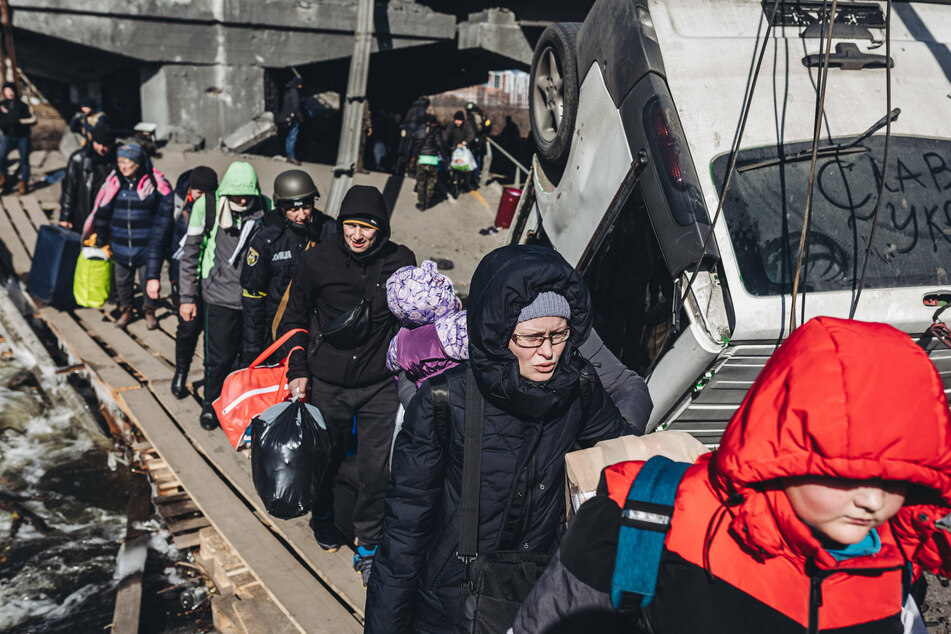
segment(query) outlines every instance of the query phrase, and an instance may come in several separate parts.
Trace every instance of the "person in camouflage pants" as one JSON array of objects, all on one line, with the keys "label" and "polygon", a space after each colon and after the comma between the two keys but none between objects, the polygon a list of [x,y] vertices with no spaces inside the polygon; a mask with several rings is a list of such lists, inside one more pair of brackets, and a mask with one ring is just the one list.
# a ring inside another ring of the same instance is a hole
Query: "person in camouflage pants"
[{"label": "person in camouflage pants", "polygon": [[416,205],[417,209],[424,211],[431,205],[434,192],[438,177],[438,170],[439,156],[447,154],[443,141],[442,134],[435,116],[427,115],[424,120],[425,125],[421,128],[417,142],[417,168],[416,172],[418,201]]}]

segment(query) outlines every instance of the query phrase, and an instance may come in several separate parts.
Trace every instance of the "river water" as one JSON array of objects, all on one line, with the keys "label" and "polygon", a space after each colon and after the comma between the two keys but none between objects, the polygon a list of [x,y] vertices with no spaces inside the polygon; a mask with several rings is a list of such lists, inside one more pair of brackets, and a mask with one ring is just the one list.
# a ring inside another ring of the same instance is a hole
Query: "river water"
[{"label": "river water", "polygon": [[[87,430],[74,422],[68,409],[52,406],[32,381],[23,382],[23,368],[13,359],[1,359],[0,364],[0,632],[101,632],[111,624],[118,584],[115,559],[126,530],[126,514],[130,469],[110,459],[110,451],[92,438]],[[207,606],[195,613],[184,614],[178,602],[180,589],[162,590],[190,580],[185,554],[174,548],[156,516],[144,527],[151,532],[142,601],[142,632],[177,632],[200,631],[210,624]]]}]

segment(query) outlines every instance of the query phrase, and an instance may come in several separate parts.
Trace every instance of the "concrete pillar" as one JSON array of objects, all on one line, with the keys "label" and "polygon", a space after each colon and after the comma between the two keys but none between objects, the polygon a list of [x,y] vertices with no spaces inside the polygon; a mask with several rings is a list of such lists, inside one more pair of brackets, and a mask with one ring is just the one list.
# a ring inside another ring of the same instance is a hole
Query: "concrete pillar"
[{"label": "concrete pillar", "polygon": [[216,146],[221,139],[263,112],[265,108],[264,86],[264,68],[256,66],[241,66],[220,64],[198,65],[167,64],[143,70],[140,92],[143,121],[157,124],[157,137],[180,142],[197,142],[199,137],[204,138],[206,147]]}]

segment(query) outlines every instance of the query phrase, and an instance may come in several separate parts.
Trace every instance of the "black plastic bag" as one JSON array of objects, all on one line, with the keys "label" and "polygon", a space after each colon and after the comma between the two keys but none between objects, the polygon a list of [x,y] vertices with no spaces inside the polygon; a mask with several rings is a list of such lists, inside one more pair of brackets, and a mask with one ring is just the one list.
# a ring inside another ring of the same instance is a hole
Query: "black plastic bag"
[{"label": "black plastic bag", "polygon": [[323,477],[332,448],[332,441],[319,410],[296,399],[273,406],[252,420],[252,475],[255,488],[269,514],[280,519],[291,519],[308,513],[312,509],[314,495]]}]

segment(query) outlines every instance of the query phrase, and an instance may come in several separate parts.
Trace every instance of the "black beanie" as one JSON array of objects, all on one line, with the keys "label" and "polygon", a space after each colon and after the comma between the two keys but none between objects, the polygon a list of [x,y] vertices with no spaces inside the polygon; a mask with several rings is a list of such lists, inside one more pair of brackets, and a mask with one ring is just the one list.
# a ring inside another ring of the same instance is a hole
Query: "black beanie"
[{"label": "black beanie", "polygon": [[457,110],[453,116],[453,120],[460,120],[465,121],[466,119],[465,113],[461,110]]},{"label": "black beanie", "polygon": [[338,220],[341,224],[349,220],[357,221],[382,230],[388,234],[389,229],[388,214],[386,203],[381,193],[375,186],[355,185],[349,189],[341,204]]},{"label": "black beanie", "polygon": [[102,145],[111,146],[115,144],[116,140],[116,136],[111,127],[105,123],[99,123],[94,128],[92,134],[92,139],[93,141]]},{"label": "black beanie", "polygon": [[216,172],[211,168],[207,166],[198,166],[193,169],[190,176],[189,184],[189,188],[198,189],[206,193],[216,192],[218,185],[218,178]]}]

